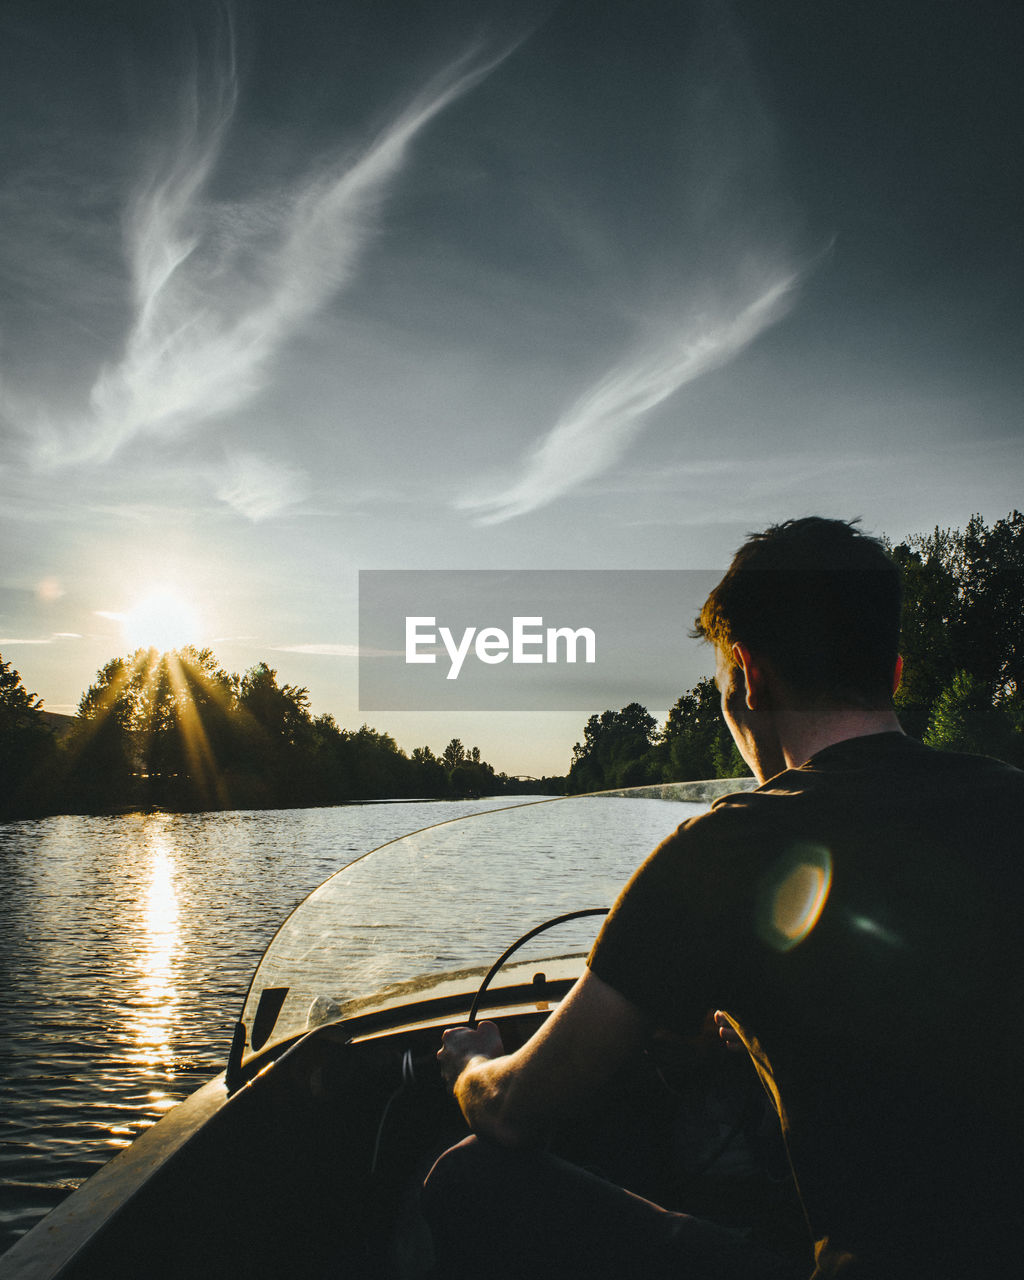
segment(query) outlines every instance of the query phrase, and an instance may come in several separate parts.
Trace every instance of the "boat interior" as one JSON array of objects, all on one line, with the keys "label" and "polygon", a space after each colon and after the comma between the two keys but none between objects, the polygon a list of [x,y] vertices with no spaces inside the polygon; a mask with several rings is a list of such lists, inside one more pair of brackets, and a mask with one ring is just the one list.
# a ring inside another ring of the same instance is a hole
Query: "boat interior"
[{"label": "boat interior", "polygon": [[[70,1278],[222,1276],[357,1277],[404,1280],[432,1275],[430,1237],[416,1207],[418,1190],[435,1157],[467,1132],[441,1081],[435,1057],[442,1027],[465,1020],[473,990],[460,996],[444,995],[320,1027],[252,1062],[246,1080],[228,1096],[222,1076],[172,1113],[183,1130],[180,1143],[169,1152],[166,1131],[160,1151],[149,1153],[142,1138],[47,1219],[57,1257],[41,1236],[14,1276],[53,1275]],[[695,1043],[656,1038],[640,1066],[591,1112],[577,1117],[552,1139],[552,1150],[650,1198],[739,1227],[753,1227],[779,1247],[807,1245],[773,1114],[746,1057],[723,1050],[711,1025]],[[488,992],[483,1014],[497,1023],[510,1050],[529,1036],[573,980],[539,975]],[[121,1185],[105,1187],[103,1173],[115,1179],[119,1161]],[[61,1222],[72,1205],[79,1222]]]}]

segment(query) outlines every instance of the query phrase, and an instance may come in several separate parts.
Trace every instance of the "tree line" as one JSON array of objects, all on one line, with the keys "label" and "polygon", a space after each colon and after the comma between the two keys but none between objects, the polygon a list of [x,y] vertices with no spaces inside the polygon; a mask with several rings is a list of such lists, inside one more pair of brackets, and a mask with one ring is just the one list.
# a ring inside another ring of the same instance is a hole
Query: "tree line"
[{"label": "tree line", "polygon": [[189,647],[169,653],[143,649],[106,663],[79,702],[78,713],[65,734],[56,735],[47,723],[37,696],[28,692],[12,665],[0,658],[0,817],[62,812],[105,812],[158,807],[177,811],[315,806],[393,798],[460,798],[516,792],[560,792],[565,779],[521,780],[507,777],[481,758],[480,750],[453,737],[438,756],[426,745],[405,753],[391,736],[365,724],[355,731],[341,728],[330,714],[312,715],[307,688],[279,682],[277,672],[262,662],[241,675],[225,673],[210,650]]},{"label": "tree line", "polygon": [[[903,676],[894,702],[905,732],[936,748],[992,755],[1024,768],[1024,515],[1016,510],[990,527],[976,514],[963,530],[937,529],[886,547],[903,572],[904,598],[902,638]],[[583,740],[574,746],[567,789],[574,793],[616,787],[749,774],[720,715],[718,689],[708,676],[676,700],[663,726],[638,702],[588,718]]]},{"label": "tree line", "polygon": [[[37,698],[26,690],[16,670],[0,656],[0,817],[56,812],[92,812],[155,806],[181,810],[325,805],[373,799],[462,797],[509,792],[579,792],[668,781],[741,776],[748,772],[721,717],[718,690],[709,676],[679,697],[662,725],[639,702],[590,716],[574,749],[567,777],[522,781],[498,772],[454,737],[439,756],[425,745],[405,754],[391,736],[364,725],[355,731],[340,728],[331,715],[312,716],[307,689],[278,682],[277,672],[261,662],[241,676],[225,673],[209,650],[187,648],[167,655],[146,649],[108,662],[83,696],[68,734],[54,735]],[[993,755],[1024,767],[1024,515],[1016,510],[989,528],[975,515],[964,530],[937,529],[888,546],[904,581],[903,678],[895,700],[905,731],[935,747]]]}]

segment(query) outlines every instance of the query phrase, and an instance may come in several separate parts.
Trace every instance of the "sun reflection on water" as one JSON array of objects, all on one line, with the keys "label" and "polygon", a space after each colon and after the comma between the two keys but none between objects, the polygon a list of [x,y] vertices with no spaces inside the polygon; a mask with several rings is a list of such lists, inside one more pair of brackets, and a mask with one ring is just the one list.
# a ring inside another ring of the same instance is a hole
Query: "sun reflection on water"
[{"label": "sun reflection on water", "polygon": [[179,1000],[175,968],[179,947],[179,906],[175,883],[175,861],[173,848],[161,826],[154,825],[147,834],[148,881],[139,900],[140,918],[140,944],[135,957],[138,971],[129,1026],[132,1039],[131,1056],[136,1063],[152,1067],[166,1065],[173,1056],[170,1040],[170,1032]]}]

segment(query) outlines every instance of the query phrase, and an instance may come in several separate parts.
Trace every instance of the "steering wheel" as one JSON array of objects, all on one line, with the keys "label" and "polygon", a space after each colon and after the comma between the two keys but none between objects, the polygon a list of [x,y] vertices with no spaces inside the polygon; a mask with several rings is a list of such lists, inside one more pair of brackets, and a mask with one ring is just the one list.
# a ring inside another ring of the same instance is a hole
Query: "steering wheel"
[{"label": "steering wheel", "polygon": [[574,911],[554,917],[534,927],[511,944],[491,967],[485,976],[476,993],[468,1017],[468,1026],[472,1028],[477,1025],[477,1014],[481,1000],[495,975],[516,950],[539,933],[565,922],[590,916],[607,915],[609,909],[602,907]]}]

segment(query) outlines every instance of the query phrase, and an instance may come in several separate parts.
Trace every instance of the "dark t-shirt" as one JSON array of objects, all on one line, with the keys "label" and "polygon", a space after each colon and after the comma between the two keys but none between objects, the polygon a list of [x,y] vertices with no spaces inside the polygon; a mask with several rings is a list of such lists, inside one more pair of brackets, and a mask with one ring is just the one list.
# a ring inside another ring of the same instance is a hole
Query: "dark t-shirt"
[{"label": "dark t-shirt", "polygon": [[935,752],[895,732],[840,742],[751,792],[724,797],[665,841],[636,872],[612,910],[588,960],[592,971],[659,1022],[690,1033],[713,1007],[732,1016],[777,1104],[813,1237],[820,1245],[821,1275],[830,1274],[847,1253],[857,1276],[960,1277],[1024,1273],[1021,1223],[1024,1066],[1022,1032],[1024,873],[1024,773],[989,758]]}]

